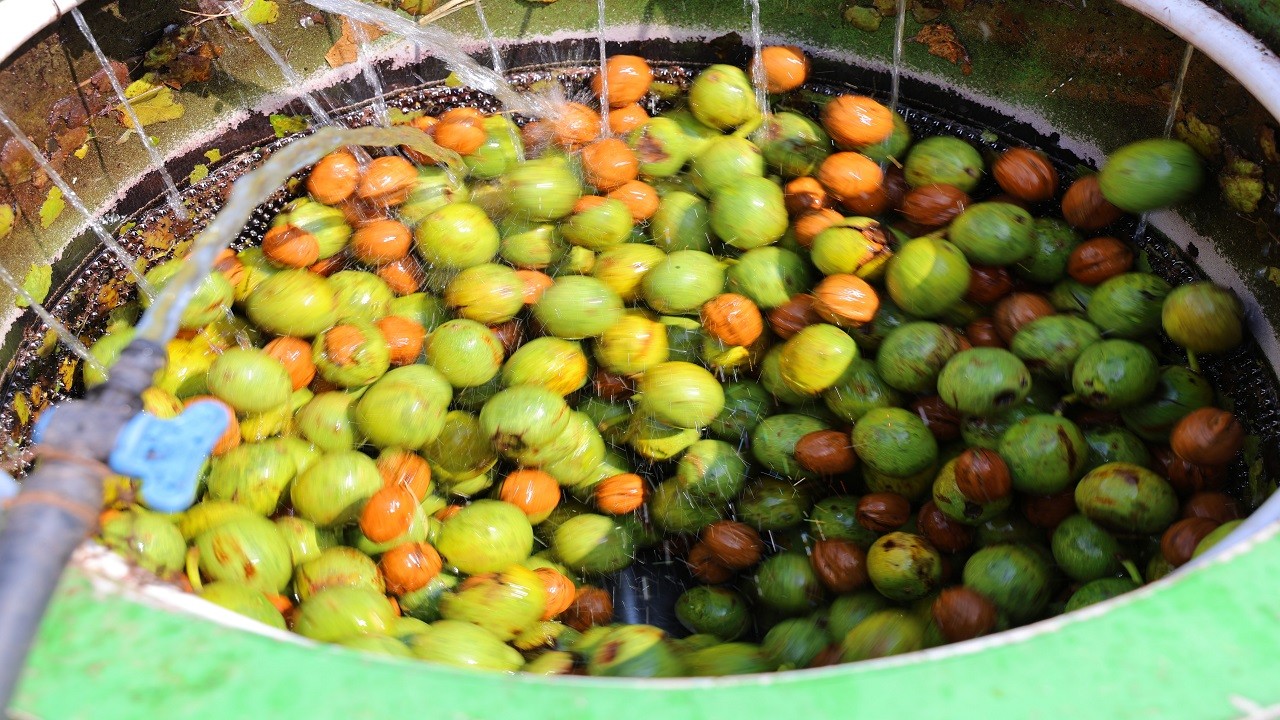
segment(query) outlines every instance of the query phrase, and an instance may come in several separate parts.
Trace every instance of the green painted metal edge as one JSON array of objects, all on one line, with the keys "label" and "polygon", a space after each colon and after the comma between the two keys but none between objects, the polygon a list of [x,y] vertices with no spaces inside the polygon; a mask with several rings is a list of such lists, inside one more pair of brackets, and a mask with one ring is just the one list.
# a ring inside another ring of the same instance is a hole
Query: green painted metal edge
[{"label": "green painted metal edge", "polygon": [[1264,579],[1280,576],[1280,542],[1274,529],[1228,557],[1106,604],[995,637],[900,658],[818,670],[723,680],[625,681],[494,674],[451,669],[357,653],[341,647],[285,642],[146,605],[117,593],[102,594],[79,569],[70,573],[44,624],[17,701],[18,716],[49,719],[224,718],[519,718],[523,720],[741,717],[856,718],[953,717],[1018,718],[1237,718],[1261,707],[1280,706],[1280,619]]}]

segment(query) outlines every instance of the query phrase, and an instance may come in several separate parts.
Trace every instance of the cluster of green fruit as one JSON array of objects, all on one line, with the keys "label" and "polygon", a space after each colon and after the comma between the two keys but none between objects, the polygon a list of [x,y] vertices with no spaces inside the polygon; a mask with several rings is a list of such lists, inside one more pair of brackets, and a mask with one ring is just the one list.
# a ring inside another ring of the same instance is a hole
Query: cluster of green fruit
[{"label": "cluster of green fruit", "polygon": [[[175,517],[155,514],[135,502],[127,479],[117,483],[104,518],[102,541],[163,577],[188,584],[204,598],[278,628],[371,651],[486,669],[624,676],[717,675],[794,668],[891,655],[994,632],[1104,599],[1161,576],[1233,527],[1234,502],[1218,491],[1241,430],[1230,416],[1183,427],[1216,400],[1193,355],[1226,351],[1242,342],[1241,306],[1229,292],[1205,282],[1175,288],[1137,267],[1127,243],[1079,233],[1189,196],[1201,179],[1194,155],[1180,142],[1152,141],[1124,148],[1057,213],[1057,173],[1041,155],[1018,149],[991,159],[954,136],[913,141],[903,118],[865,97],[837,97],[819,122],[789,110],[762,118],[742,70],[716,65],[695,79],[687,99],[616,138],[581,132],[581,123],[541,129],[466,113],[414,122],[463,149],[467,178],[393,155],[362,167],[344,150],[324,160],[260,246],[227,255],[192,300],[146,403],[152,413],[171,416],[193,400],[223,403],[233,423],[205,468],[199,503]],[[591,583],[630,564],[637,550],[661,545],[684,554],[698,580],[675,607],[692,636],[677,640],[656,627],[612,624],[610,600]],[[118,325],[92,347],[109,365],[134,332]],[[1192,370],[1161,353],[1161,330],[1189,353]],[[162,288],[177,261],[153,269],[147,279]],[[975,203],[969,193],[1006,194]]]}]

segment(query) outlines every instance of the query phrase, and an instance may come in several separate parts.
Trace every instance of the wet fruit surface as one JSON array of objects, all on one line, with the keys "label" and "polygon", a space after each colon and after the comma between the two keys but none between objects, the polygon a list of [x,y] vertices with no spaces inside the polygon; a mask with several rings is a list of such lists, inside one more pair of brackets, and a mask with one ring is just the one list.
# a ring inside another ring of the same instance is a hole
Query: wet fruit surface
[{"label": "wet fruit surface", "polygon": [[[456,173],[415,154],[377,156],[366,168],[342,150],[317,164],[265,230],[264,246],[227,254],[223,274],[200,289],[147,404],[156,414],[214,398],[236,421],[205,473],[203,502],[173,521],[124,504],[104,524],[103,541],[166,580],[182,574],[210,600],[279,628],[288,620],[298,633],[368,651],[486,669],[624,676],[726,675],[877,658],[985,635],[1134,588],[1118,574],[1135,566],[1154,579],[1221,540],[1242,505],[1223,494],[1252,427],[1223,409],[1194,356],[1233,352],[1245,339],[1239,300],[1211,283],[1166,284],[1162,260],[1130,246],[1120,212],[1177,201],[1195,184],[1181,148],[1166,144],[1119,151],[1098,175],[1075,179],[1037,152],[926,132],[867,96],[837,95],[807,118],[805,55],[793,47],[762,52],[769,89],[790,98],[766,119],[742,70],[720,64],[694,77],[688,96],[671,104],[671,70],[632,56],[612,56],[602,82],[547,121],[462,109],[407,120],[466,157]],[[668,608],[687,630],[616,624],[638,608],[615,588],[628,566],[651,570],[656,556],[682,581]],[[112,360],[129,337],[123,324],[93,349]],[[612,107],[606,134],[596,98]]]}]

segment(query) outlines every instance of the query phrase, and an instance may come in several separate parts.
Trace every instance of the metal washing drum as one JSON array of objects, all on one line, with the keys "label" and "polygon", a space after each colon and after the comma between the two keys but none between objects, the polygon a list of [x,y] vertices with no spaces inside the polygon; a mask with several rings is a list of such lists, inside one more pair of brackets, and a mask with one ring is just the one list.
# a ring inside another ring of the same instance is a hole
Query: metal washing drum
[{"label": "metal washing drum", "polygon": [[[443,717],[589,718],[754,716],[1273,717],[1280,700],[1274,680],[1280,628],[1273,598],[1280,585],[1280,551],[1273,498],[1213,560],[1105,604],[995,636],[897,658],[824,669],[718,680],[639,681],[488,675],[380,658],[273,632],[172,589],[139,582],[115,556],[87,546],[79,553],[45,621],[15,705],[14,717],[386,717],[409,713]],[[1189,0],[1093,2],[913,0],[909,5],[902,94],[915,123],[959,122],[993,131],[972,139],[992,146],[1019,141],[1053,150],[1061,162],[1098,164],[1108,149],[1163,132],[1187,43],[1194,44],[1174,128],[1222,159],[1214,167],[1235,208],[1211,191],[1186,208],[1153,214],[1148,252],[1156,273],[1185,280],[1202,273],[1245,297],[1256,344],[1213,368],[1261,445],[1253,476],[1241,467],[1241,493],[1265,496],[1280,474],[1280,414],[1274,369],[1280,366],[1280,268],[1274,184],[1280,174],[1273,118],[1280,118],[1280,60],[1266,48],[1280,39],[1280,15],[1237,0],[1220,9]],[[76,126],[76,108],[58,99],[85,97],[97,65],[73,23],[55,18],[71,4],[32,0],[0,6],[3,106],[44,150],[61,158],[64,173],[98,216],[136,222],[122,237],[140,252],[160,255],[186,230],[163,218],[162,185],[134,137],[121,143],[114,119]],[[151,129],[168,166],[206,214],[218,203],[220,184],[257,160],[254,148],[300,110],[291,87],[253,46],[215,22],[209,26],[224,50],[208,83],[193,83],[174,93],[186,112]],[[99,329],[120,277],[73,210],[45,213],[47,186],[15,181],[25,170],[20,157],[0,150],[0,170],[25,217],[0,251],[4,266],[20,278],[32,264],[55,259],[50,308],[87,336]],[[815,80],[886,94],[894,22],[873,9],[886,3],[765,0],[762,9],[766,40],[799,43],[815,56]],[[609,1],[609,51],[626,50],[684,65],[745,61],[746,12],[737,4],[703,0]],[[594,63],[596,8],[571,0],[550,3],[492,0],[485,10],[512,69],[572,67]],[[335,106],[358,104],[371,94],[353,64],[329,69],[323,59],[341,33],[337,23],[299,3],[281,2],[279,20],[263,27],[312,89],[324,89]],[[24,423],[15,401],[32,413],[58,396],[61,357],[43,350],[44,331],[23,316],[5,336],[5,430],[19,438]],[[112,58],[139,57],[171,23],[187,20],[176,4],[124,0],[84,7],[90,25]],[[414,89],[444,77],[430,52],[385,38],[375,45],[387,90],[407,104],[434,91]],[[472,38],[480,36],[472,10],[464,9],[441,24]]]}]

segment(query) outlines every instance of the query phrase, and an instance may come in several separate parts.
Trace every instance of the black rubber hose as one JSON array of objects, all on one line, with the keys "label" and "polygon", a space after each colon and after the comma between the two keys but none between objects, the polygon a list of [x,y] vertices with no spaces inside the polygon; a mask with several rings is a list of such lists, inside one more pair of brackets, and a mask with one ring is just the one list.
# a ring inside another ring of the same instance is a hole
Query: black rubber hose
[{"label": "black rubber hose", "polygon": [[101,508],[105,467],[118,433],[142,408],[141,395],[165,360],[164,348],[154,343],[135,341],[123,351],[107,383],[91,391],[85,400],[61,404],[43,434],[41,447],[52,448],[23,482],[21,492],[11,502],[0,536],[0,709],[8,708],[38,627],[71,553],[96,527],[97,512]]}]

